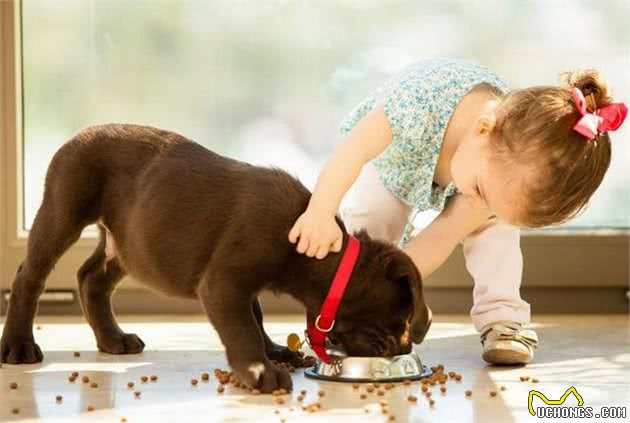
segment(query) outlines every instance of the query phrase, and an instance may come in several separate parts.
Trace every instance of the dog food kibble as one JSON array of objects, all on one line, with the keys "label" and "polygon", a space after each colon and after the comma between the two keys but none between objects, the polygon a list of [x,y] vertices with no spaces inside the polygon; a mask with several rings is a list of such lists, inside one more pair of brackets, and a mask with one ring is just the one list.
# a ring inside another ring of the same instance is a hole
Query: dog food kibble
[{"label": "dog food kibble", "polygon": [[440,389],[441,392],[444,393],[448,390],[447,389],[446,386],[441,386]]},{"label": "dog food kibble", "polygon": [[152,382],[156,382],[158,379],[159,378],[155,375],[151,375],[153,376],[150,376],[150,381]]},{"label": "dog food kibble", "polygon": [[127,423],[127,419],[124,417],[123,416],[120,420],[120,423]]},{"label": "dog food kibble", "polygon": [[435,402],[432,398],[429,402],[430,406],[433,407],[434,407],[435,403]]},{"label": "dog food kibble", "polygon": [[385,391],[381,389],[380,388],[377,392],[378,396],[383,396],[385,393]]},{"label": "dog food kibble", "polygon": [[221,385],[217,387],[217,392],[219,393],[223,393],[224,391],[224,387],[225,386]]},{"label": "dog food kibble", "polygon": [[87,409],[88,412],[90,412],[94,411],[94,407],[92,406],[88,406]]},{"label": "dog food kibble", "polygon": [[12,409],[12,414],[16,415],[19,414],[19,409],[15,408]]},{"label": "dog food kibble", "polygon": [[132,388],[134,387],[134,382],[131,381],[127,383],[127,387],[131,389]]},{"label": "dog food kibble", "polygon": [[360,395],[360,399],[364,400],[365,399],[367,398],[367,395],[363,393],[361,394]]},{"label": "dog food kibble", "polygon": [[69,382],[75,382],[76,378],[77,377],[75,377],[71,375],[71,376],[68,377]]},{"label": "dog food kibble", "polygon": [[18,388],[18,384],[16,382],[12,382],[10,385],[10,389],[12,390],[16,390]]},{"label": "dog food kibble", "polygon": [[76,379],[79,375],[79,373],[75,371],[71,373],[71,377],[75,378]]},{"label": "dog food kibble", "polygon": [[374,387],[370,385],[366,388],[366,390],[368,393],[372,393],[374,391]]},{"label": "dog food kibble", "polygon": [[490,391],[490,395],[491,397],[495,397],[497,396],[497,392],[495,391]]},{"label": "dog food kibble", "polygon": [[507,389],[503,384],[501,387],[500,385],[500,390],[503,391],[505,391]]},{"label": "dog food kibble", "polygon": [[305,396],[307,392],[307,391],[303,389],[303,390],[300,391],[300,394],[303,396]]},{"label": "dog food kibble", "polygon": [[537,383],[540,381],[536,378],[532,378],[531,381],[533,383]]},{"label": "dog food kibble", "polygon": [[88,376],[83,376],[82,378],[82,382],[85,383],[89,383],[90,380]]},{"label": "dog food kibble", "polygon": [[146,383],[148,381],[148,377],[146,376],[142,376],[141,378],[141,382],[144,383]]},{"label": "dog food kibble", "polygon": [[384,385],[384,388],[387,390],[393,389],[394,385],[393,383],[388,383]]},{"label": "dog food kibble", "polygon": [[352,386],[354,390],[357,390],[359,388],[359,384],[355,383],[352,385]]},{"label": "dog food kibble", "polygon": [[193,378],[192,380],[191,378],[191,385],[196,386],[198,384],[198,380]]},{"label": "dog food kibble", "polygon": [[454,378],[456,373],[454,371],[450,371],[449,370],[448,375],[450,378]]},{"label": "dog food kibble", "polygon": [[459,374],[458,373],[455,377],[455,379],[458,383],[459,382],[462,380],[462,376]]},{"label": "dog food kibble", "polygon": [[74,358],[75,357],[80,357],[80,352],[76,351],[73,353]]},{"label": "dog food kibble", "polygon": [[466,396],[468,397],[472,396],[472,391],[470,390],[466,390],[465,393]]},{"label": "dog food kibble", "polygon": [[395,417],[394,415],[390,415],[389,417],[389,421],[395,421]]},{"label": "dog food kibble", "polygon": [[417,396],[411,395],[409,395],[407,399],[408,399],[409,402],[415,402],[413,403],[417,402]]},{"label": "dog food kibble", "polygon": [[278,404],[284,404],[285,401],[284,398],[280,397],[276,397],[274,401]]},{"label": "dog food kibble", "polygon": [[426,392],[428,391],[428,387],[426,385],[422,385],[421,390],[423,391],[421,392]]},{"label": "dog food kibble", "polygon": [[134,397],[137,399],[139,399],[141,395],[141,392],[139,391],[134,391]]},{"label": "dog food kibble", "polygon": [[325,392],[323,390],[319,390],[321,391],[318,391],[318,396],[321,397],[325,396]]},{"label": "dog food kibble", "polygon": [[296,398],[298,402],[302,402],[304,398],[302,395],[298,395],[297,398]]},{"label": "dog food kibble", "polygon": [[376,388],[379,388],[380,387],[380,383],[375,383],[372,385]]},{"label": "dog food kibble", "polygon": [[252,389],[251,392],[252,395],[260,395],[261,391],[260,393],[260,390],[256,389]]},{"label": "dog food kibble", "polygon": [[429,398],[432,396],[432,392],[428,391],[430,392],[426,392],[425,395],[428,399]]},{"label": "dog food kibble", "polygon": [[530,377],[528,376],[522,376],[521,375],[520,380],[524,382],[529,381]]},{"label": "dog food kibble", "polygon": [[201,374],[201,377],[202,381],[207,382],[209,379],[209,374],[205,372]]},{"label": "dog food kibble", "polygon": [[94,382],[90,384],[91,389],[92,388],[96,388],[98,387],[98,383]]},{"label": "dog food kibble", "polygon": [[412,383],[411,380],[407,379],[403,381],[403,384],[406,386],[412,385],[410,384]]},{"label": "dog food kibble", "polygon": [[56,402],[58,403],[62,402],[63,398],[61,395],[57,395],[56,398]]}]

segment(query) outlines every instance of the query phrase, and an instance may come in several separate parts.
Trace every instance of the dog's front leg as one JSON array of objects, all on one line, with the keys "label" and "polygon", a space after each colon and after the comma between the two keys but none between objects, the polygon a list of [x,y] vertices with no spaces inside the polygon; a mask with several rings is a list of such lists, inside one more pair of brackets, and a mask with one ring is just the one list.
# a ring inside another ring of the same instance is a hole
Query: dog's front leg
[{"label": "dog's front leg", "polygon": [[214,273],[204,278],[199,287],[198,293],[209,319],[216,329],[225,348],[228,361],[239,381],[249,387],[258,389],[262,392],[271,392],[277,389],[283,388],[289,391],[293,388],[290,375],[287,371],[272,364],[265,354],[263,337],[255,319],[252,309],[252,301],[254,293],[247,291],[247,282],[239,280],[237,276]]}]

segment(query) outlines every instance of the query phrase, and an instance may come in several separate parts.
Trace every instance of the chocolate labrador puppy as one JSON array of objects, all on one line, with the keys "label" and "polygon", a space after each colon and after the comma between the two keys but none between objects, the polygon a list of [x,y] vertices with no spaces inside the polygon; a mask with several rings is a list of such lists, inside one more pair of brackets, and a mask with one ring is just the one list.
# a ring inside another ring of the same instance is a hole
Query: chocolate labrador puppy
[{"label": "chocolate labrador puppy", "polygon": [[[61,147],[52,160],[46,178],[43,200],[29,235],[26,258],[19,267],[13,283],[6,322],[0,345],[0,361],[15,364],[41,362],[43,353],[34,341],[32,326],[39,295],[43,292],[45,279],[59,258],[78,238],[85,227],[96,222],[100,230],[100,244],[77,272],[82,310],[94,332],[99,350],[114,354],[140,353],[145,345],[137,335],[124,333],[117,324],[110,301],[116,286],[125,274],[166,294],[199,299],[225,347],[228,361],[240,382],[267,392],[280,388],[292,389],[291,379],[287,371],[274,365],[270,360],[297,360],[299,356],[272,342],[264,332],[257,294],[264,289],[288,294],[300,301],[313,316],[318,314],[342,255],[331,253],[323,261],[297,254],[287,235],[293,223],[306,208],[311,194],[299,181],[280,169],[258,167],[218,155],[176,133],[145,126],[113,124],[86,128]],[[330,337],[351,355],[386,356],[410,352],[413,342],[421,342],[430,324],[429,312],[424,299],[419,272],[408,256],[394,246],[372,239],[363,231],[355,235],[361,240],[361,253],[339,309]]]}]

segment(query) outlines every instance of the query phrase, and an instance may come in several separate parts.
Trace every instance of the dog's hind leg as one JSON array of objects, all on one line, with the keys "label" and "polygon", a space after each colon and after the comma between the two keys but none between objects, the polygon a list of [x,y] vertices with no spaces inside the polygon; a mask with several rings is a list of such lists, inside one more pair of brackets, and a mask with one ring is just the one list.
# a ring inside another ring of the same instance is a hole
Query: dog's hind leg
[{"label": "dog's hind leg", "polygon": [[301,351],[290,351],[287,346],[282,346],[272,341],[264,329],[263,324],[263,316],[261,307],[258,299],[257,298],[252,301],[252,309],[258,325],[263,336],[264,342],[265,352],[268,358],[277,362],[283,362],[288,363],[297,368],[305,367],[309,367],[314,364],[315,360],[305,356]]},{"label": "dog's hind leg", "polygon": [[137,335],[124,333],[117,323],[112,309],[111,298],[117,285],[125,275],[125,271],[121,266],[117,258],[107,259],[105,251],[106,247],[106,237],[104,228],[100,228],[100,241],[96,249],[80,268],[77,275],[79,287],[80,300],[83,313],[94,332],[99,350],[105,352],[113,354],[123,354],[138,353],[142,351],[145,345]]},{"label": "dog's hind leg", "polygon": [[12,287],[5,325],[0,343],[0,362],[15,364],[40,362],[43,358],[43,354],[34,340],[32,328],[39,297],[43,291],[46,279],[55,264],[63,253],[79,238],[81,231],[85,225],[74,216],[66,214],[63,210],[56,210],[52,201],[45,196],[44,201],[36,216],[28,238],[26,258],[18,268]]}]

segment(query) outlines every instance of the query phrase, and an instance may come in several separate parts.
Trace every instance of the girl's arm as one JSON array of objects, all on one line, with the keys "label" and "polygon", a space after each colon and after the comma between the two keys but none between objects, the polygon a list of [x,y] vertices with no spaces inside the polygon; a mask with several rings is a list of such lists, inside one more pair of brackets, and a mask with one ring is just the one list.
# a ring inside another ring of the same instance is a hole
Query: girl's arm
[{"label": "girl's arm", "polygon": [[407,243],[404,250],[411,258],[418,268],[424,280],[443,264],[458,244],[467,236],[488,221],[491,216],[482,200],[457,194],[449,200],[446,206],[434,220],[416,236]]},{"label": "girl's arm", "polygon": [[357,178],[363,165],[381,153],[392,142],[392,133],[387,116],[382,106],[374,109],[361,119],[348,135],[343,138],[335,148],[333,153],[324,166],[320,174],[314,191],[306,211],[298,218],[289,234],[289,241],[294,243],[299,239],[297,251],[311,257],[324,258],[330,250],[337,252],[341,250],[342,233],[334,218],[343,197]]}]

